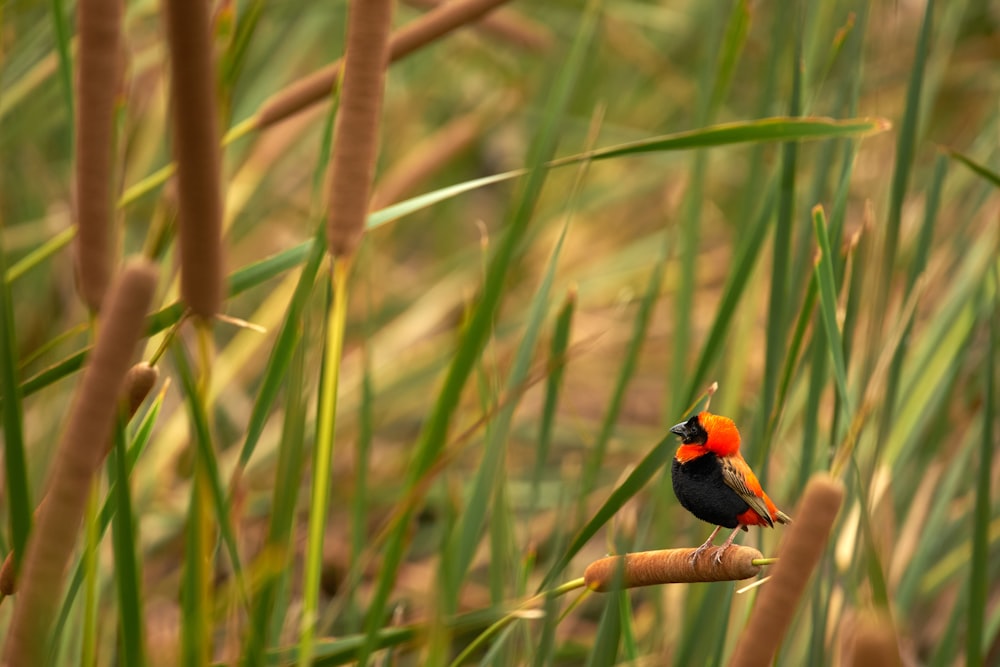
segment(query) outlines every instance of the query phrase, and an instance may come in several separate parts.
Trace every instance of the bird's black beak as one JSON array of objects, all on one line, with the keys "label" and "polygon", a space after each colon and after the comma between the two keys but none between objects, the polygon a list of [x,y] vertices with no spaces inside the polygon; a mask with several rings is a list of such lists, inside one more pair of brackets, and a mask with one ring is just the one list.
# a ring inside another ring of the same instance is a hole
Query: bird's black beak
[{"label": "bird's black beak", "polygon": [[708,436],[700,422],[699,417],[696,415],[686,421],[675,425],[670,430],[670,432],[680,437],[683,444],[706,444]]}]

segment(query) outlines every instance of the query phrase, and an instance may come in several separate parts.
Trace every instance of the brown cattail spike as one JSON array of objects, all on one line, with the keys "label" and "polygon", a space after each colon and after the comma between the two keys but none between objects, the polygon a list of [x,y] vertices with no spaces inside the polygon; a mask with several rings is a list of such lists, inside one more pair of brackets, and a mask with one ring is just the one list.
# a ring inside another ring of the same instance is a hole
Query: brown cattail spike
[{"label": "brown cattail spike", "polygon": [[388,37],[391,20],[392,0],[355,0],[350,3],[345,68],[341,103],[336,122],[330,173],[330,207],[328,221],[328,239],[331,255],[344,256],[352,254],[363,233],[368,210],[370,189],[374,170],[386,68],[388,61]]},{"label": "brown cattail spike", "polygon": [[[394,62],[466,24],[476,20],[509,0],[453,0],[439,6],[393,34],[389,43],[390,61]],[[263,128],[278,122],[312,105],[328,98],[340,75],[341,59],[293,83],[264,102],[256,116],[256,127]]]},{"label": "brown cattail spike", "polygon": [[843,484],[826,474],[817,474],[809,482],[795,516],[800,518],[788,529],[778,552],[778,561],[771,572],[771,579],[761,592],[746,627],[741,635],[730,663],[731,667],[752,667],[769,665],[774,658],[788,628],[812,572],[822,555],[844,496]]},{"label": "brown cattail spike", "polygon": [[93,312],[99,310],[112,275],[113,238],[112,227],[112,174],[115,106],[121,67],[121,36],[122,0],[80,0],[77,12],[79,43],[77,62],[75,119],[75,219],[78,229],[74,247],[77,273],[77,286],[83,300]]},{"label": "brown cattail spike", "polygon": [[[629,588],[672,583],[686,583],[742,580],[756,576],[761,569],[751,561],[762,558],[762,554],[756,549],[736,545],[727,549],[717,548],[706,550],[692,563],[691,558],[696,549],[675,549],[640,552],[604,558],[591,563],[585,571],[584,579],[588,587],[600,593],[613,589],[620,569],[621,588]],[[721,559],[717,564],[714,557],[721,551]]]},{"label": "brown cattail spike", "polygon": [[128,419],[134,416],[143,402],[149,394],[158,379],[158,369],[146,362],[139,362],[131,367],[127,373],[125,383],[125,396]]},{"label": "brown cattail spike", "polygon": [[209,4],[203,0],[167,0],[165,4],[167,33],[172,67],[171,92],[175,134],[173,144],[177,168],[181,273],[181,292],[184,301],[198,317],[209,319],[219,312],[222,298],[222,252],[221,243],[222,205],[220,189],[220,156],[214,69],[212,63],[209,17]]},{"label": "brown cattail spike", "polygon": [[131,356],[144,328],[144,319],[155,289],[157,277],[156,269],[147,262],[139,261],[128,265],[116,281],[106,303],[97,340],[75,394],[55,456],[47,485],[46,502],[40,506],[36,524],[30,536],[22,569],[21,592],[17,597],[8,633],[3,662],[9,665],[42,665],[47,651],[47,633],[60,600],[64,572],[73,550],[92,479],[104,456]]},{"label": "brown cattail spike", "polygon": [[[127,373],[120,402],[126,406],[128,419],[133,417],[155,384],[158,377],[157,369],[145,362],[139,362],[130,368]],[[7,596],[15,594],[17,588],[17,581],[13,558],[14,552],[9,551],[0,568],[0,593]],[[47,496],[43,497],[35,511],[35,518],[36,522],[42,506],[46,501]],[[106,453],[110,451],[112,441],[109,437]]]},{"label": "brown cattail spike", "polygon": [[890,619],[882,614],[871,614],[856,623],[855,632],[846,640],[852,644],[849,648],[849,659],[843,663],[855,667],[898,667],[902,665],[897,637]]}]

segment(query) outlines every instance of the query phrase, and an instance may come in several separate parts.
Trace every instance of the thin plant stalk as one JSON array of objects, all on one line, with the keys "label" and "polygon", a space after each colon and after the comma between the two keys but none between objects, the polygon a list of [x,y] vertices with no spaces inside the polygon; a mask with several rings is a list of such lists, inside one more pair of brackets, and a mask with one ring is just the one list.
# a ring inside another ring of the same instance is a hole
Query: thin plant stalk
[{"label": "thin plant stalk", "polygon": [[318,602],[323,556],[323,545],[332,471],[331,466],[335,432],[340,369],[347,309],[347,282],[351,262],[343,259],[334,259],[332,270],[333,302],[328,313],[327,332],[321,381],[321,399],[318,410],[316,436],[304,582],[302,622],[299,643],[299,663],[308,667],[312,664],[315,648],[316,623],[318,616]]},{"label": "thin plant stalk", "polygon": [[80,666],[97,665],[98,611],[99,603],[98,580],[98,551],[100,540],[97,523],[99,483],[95,476],[87,498],[84,518],[85,534],[83,559],[84,571],[83,634],[80,655]]}]

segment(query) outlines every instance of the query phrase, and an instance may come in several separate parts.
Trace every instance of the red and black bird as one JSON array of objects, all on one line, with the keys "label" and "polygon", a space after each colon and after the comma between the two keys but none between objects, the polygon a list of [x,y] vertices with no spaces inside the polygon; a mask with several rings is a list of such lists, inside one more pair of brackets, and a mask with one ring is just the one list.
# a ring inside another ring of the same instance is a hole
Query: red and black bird
[{"label": "red and black bird", "polygon": [[755,475],[739,452],[740,442],[739,431],[731,419],[706,412],[701,413],[669,429],[683,441],[675,455],[672,465],[672,483],[675,494],[683,507],[700,519],[716,526],[709,539],[692,554],[692,561],[712,545],[714,539],[722,526],[734,530],[716,556],[716,561],[721,560],[723,550],[731,546],[739,529],[747,530],[747,526],[752,525],[773,527],[775,522],[789,525],[791,517],[779,510],[763,490]]}]

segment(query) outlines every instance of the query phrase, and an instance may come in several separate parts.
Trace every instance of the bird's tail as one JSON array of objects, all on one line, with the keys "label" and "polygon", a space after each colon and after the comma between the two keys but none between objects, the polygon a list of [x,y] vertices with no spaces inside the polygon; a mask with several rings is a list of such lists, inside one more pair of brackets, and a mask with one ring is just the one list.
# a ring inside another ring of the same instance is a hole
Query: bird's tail
[{"label": "bird's tail", "polygon": [[784,524],[791,524],[792,520],[790,516],[779,510],[778,510],[776,514],[776,518],[777,522]]}]

